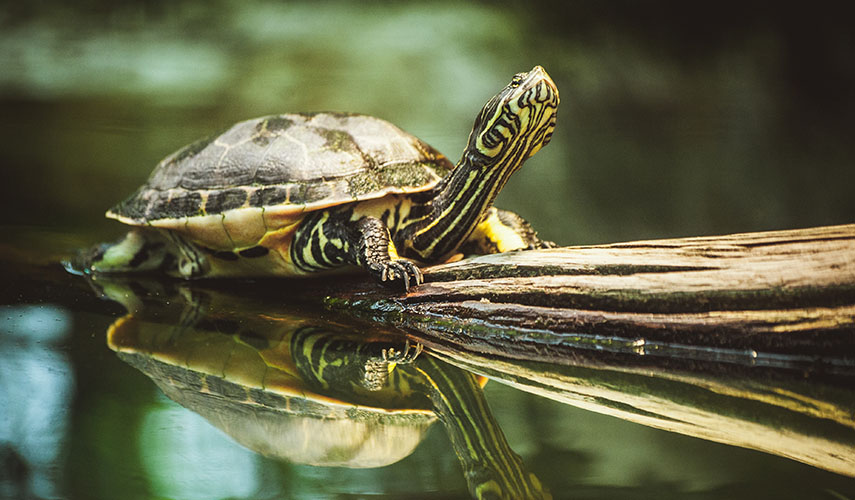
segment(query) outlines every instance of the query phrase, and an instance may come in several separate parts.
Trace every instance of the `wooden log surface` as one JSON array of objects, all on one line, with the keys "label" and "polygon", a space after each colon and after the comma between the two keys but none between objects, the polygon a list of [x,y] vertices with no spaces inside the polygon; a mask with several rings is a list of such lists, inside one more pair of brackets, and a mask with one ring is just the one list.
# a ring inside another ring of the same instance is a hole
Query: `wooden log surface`
[{"label": "wooden log surface", "polygon": [[492,352],[518,358],[561,362],[570,352],[583,348],[614,352],[643,352],[703,359],[733,357],[759,364],[779,362],[784,354],[790,362],[813,363],[818,356],[826,360],[829,372],[850,371],[855,363],[855,224],[807,229],[572,247],[481,256],[425,269],[426,283],[399,297],[370,284],[328,291],[326,302],[330,308],[406,329],[432,340],[485,353]]},{"label": "wooden log surface", "polygon": [[358,273],[316,280],[202,280],[191,282],[129,276],[70,279],[53,260],[48,264],[28,262],[29,252],[11,252],[5,260],[11,301],[27,290],[79,309],[104,310],[104,303],[90,299],[96,295],[115,299],[131,311],[146,301],[173,303],[175,314],[161,318],[184,326],[203,312],[217,315],[222,325],[247,325],[257,317],[277,318],[286,309],[295,309],[314,322],[328,321],[363,334],[402,332],[427,347],[426,353],[498,381],[558,401],[654,427],[784,456],[855,478],[855,224],[798,230],[571,247],[475,257],[425,269],[427,282],[403,294],[387,291]]},{"label": "wooden log surface", "polygon": [[354,285],[326,291],[326,307],[382,327],[397,326],[435,355],[460,367],[541,396],[649,426],[780,455],[855,478],[855,224],[808,229],[585,246],[481,256],[426,269],[426,283],[399,297],[373,285]]}]

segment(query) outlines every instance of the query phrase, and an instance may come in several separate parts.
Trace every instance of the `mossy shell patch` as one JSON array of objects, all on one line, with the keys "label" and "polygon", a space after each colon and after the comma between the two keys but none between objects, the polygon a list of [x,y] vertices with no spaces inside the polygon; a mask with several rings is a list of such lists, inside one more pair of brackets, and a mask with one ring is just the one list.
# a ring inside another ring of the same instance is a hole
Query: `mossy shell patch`
[{"label": "mossy shell patch", "polygon": [[315,113],[268,116],[238,123],[219,135],[192,143],[169,156],[159,163],[145,184],[127,199],[108,211],[107,216],[129,224],[169,227],[189,219],[245,210],[254,213],[263,210],[266,214],[286,218],[296,217],[305,212],[350,202],[379,198],[387,195],[418,192],[430,189],[454,167],[449,160],[426,143],[383,120],[363,115],[340,113]]}]

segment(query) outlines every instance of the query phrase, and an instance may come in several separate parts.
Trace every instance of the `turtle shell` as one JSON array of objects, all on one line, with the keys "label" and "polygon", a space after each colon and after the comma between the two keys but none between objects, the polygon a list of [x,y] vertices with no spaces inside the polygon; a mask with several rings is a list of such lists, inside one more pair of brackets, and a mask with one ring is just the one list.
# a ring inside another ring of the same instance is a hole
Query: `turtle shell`
[{"label": "turtle shell", "polygon": [[[120,318],[110,326],[107,335],[108,345],[121,359],[150,377],[169,398],[199,414],[246,447],[264,455],[304,464],[346,467],[380,467],[399,461],[412,453],[437,417],[429,407],[423,407],[423,398],[398,395],[394,388],[378,392],[373,404],[355,398],[351,401],[317,393],[300,377],[288,347],[294,332],[314,323],[285,315],[272,319],[244,312],[237,320],[211,320],[212,330],[160,322],[172,315],[180,301],[170,300],[171,306],[148,303],[151,308]],[[233,334],[223,334],[220,330],[231,322],[242,327]],[[127,286],[125,294],[136,293]],[[156,321],[149,320],[147,314],[156,317]]]},{"label": "turtle shell", "polygon": [[413,193],[430,189],[454,167],[448,159],[427,144],[386,121],[366,115],[339,113],[312,113],[269,116],[240,122],[218,135],[192,143],[162,160],[145,183],[131,196],[107,212],[107,216],[132,225],[145,225],[173,229],[195,226],[202,232],[209,226],[231,219],[235,225],[249,227],[248,243],[257,238],[256,232],[273,230],[300,217],[305,212],[356,201],[375,199],[391,194]]}]

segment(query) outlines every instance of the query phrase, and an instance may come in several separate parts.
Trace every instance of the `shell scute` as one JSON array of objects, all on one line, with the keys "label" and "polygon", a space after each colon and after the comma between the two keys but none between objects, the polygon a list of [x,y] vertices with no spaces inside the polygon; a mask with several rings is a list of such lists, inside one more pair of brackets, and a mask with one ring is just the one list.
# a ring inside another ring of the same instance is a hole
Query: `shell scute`
[{"label": "shell scute", "polygon": [[289,186],[272,186],[270,187],[256,188],[252,193],[250,201],[250,206],[257,207],[276,205],[287,202],[289,195]]},{"label": "shell scute", "polygon": [[[130,224],[149,224],[163,227],[172,226],[170,220],[197,217],[253,208],[273,208],[281,217],[353,201],[379,198],[392,193],[408,193],[430,189],[454,167],[447,159],[428,145],[385,121],[368,116],[339,113],[316,113],[270,116],[238,123],[219,135],[192,143],[164,159],[137,192],[108,212],[108,216]],[[193,224],[197,227],[208,223],[206,218]]]},{"label": "shell scute", "polygon": [[232,188],[222,190],[209,192],[204,207],[204,213],[215,214],[247,206],[247,202],[251,196],[251,192],[244,188]]}]

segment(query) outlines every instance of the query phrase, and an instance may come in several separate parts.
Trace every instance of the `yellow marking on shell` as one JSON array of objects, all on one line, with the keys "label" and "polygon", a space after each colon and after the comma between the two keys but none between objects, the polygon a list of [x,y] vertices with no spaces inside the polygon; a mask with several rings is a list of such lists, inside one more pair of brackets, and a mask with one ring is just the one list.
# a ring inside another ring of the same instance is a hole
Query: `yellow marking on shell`
[{"label": "yellow marking on shell", "polygon": [[284,395],[291,395],[301,397],[305,396],[305,389],[301,379],[286,372],[270,368],[266,370],[261,383],[262,389]]},{"label": "yellow marking on shell", "polygon": [[243,248],[253,246],[262,239],[267,231],[262,208],[253,208],[243,208],[226,211],[222,222],[225,230],[230,236],[235,248]]},{"label": "yellow marking on shell", "polygon": [[[113,322],[108,328],[107,333],[107,343],[109,348],[116,352],[124,352],[137,353],[140,351],[135,344],[135,336],[137,333],[134,328],[130,328],[125,323],[137,321],[132,314],[128,314]],[[132,337],[129,339],[125,337],[130,336]]]},{"label": "yellow marking on shell", "polygon": [[246,187],[242,189],[246,194],[246,199],[242,206],[239,208],[256,208],[260,209],[260,207],[254,207],[251,205],[252,197],[253,193],[255,192],[255,188]]},{"label": "yellow marking on shell", "polygon": [[312,209],[308,205],[277,205],[275,206],[268,206],[264,208],[263,217],[264,223],[269,231],[274,231],[280,228],[287,227],[291,225],[302,218],[305,211]]},{"label": "yellow marking on shell", "polygon": [[231,339],[225,336],[221,338],[209,338],[207,342],[198,342],[195,337],[179,335],[173,338],[173,342],[176,354],[180,353],[184,356],[180,361],[186,366],[191,367],[195,371],[217,376],[226,379],[226,369],[229,359],[234,355],[234,349]]},{"label": "yellow marking on shell", "polygon": [[277,276],[296,277],[303,276],[303,274],[298,274],[290,263],[285,261],[280,253],[275,249],[271,249],[266,255],[252,258],[247,258],[241,257],[234,261],[225,261],[212,256],[208,260],[211,269],[207,276],[215,277],[242,277],[265,276]]},{"label": "yellow marking on shell", "polygon": [[520,235],[510,227],[502,223],[498,216],[497,210],[492,209],[489,217],[482,222],[476,227],[476,231],[481,233],[496,245],[499,252],[505,252],[527,248],[527,246]]},{"label": "yellow marking on shell", "polygon": [[245,386],[259,388],[263,385],[263,381],[267,371],[267,365],[261,362],[259,358],[259,351],[254,347],[243,342],[238,335],[232,335],[231,340],[233,346],[229,351],[229,356],[225,360],[222,369],[223,378],[232,382]]},{"label": "yellow marking on shell", "polygon": [[202,214],[207,215],[207,211],[206,208],[208,201],[210,193],[209,191],[200,191],[199,194],[201,199],[200,203],[199,208]]},{"label": "yellow marking on shell", "polygon": [[141,221],[129,221],[125,218],[120,216],[112,217],[124,223],[131,225],[152,227],[160,229],[164,229],[183,230],[187,223],[188,217],[183,217],[168,219],[161,219],[157,220],[140,222]]},{"label": "yellow marking on shell", "polygon": [[231,250],[234,246],[222,222],[223,218],[221,214],[196,217],[188,217],[184,229],[175,229],[191,239],[207,247],[219,250]]},{"label": "yellow marking on shell", "polygon": [[[351,202],[369,202],[375,200],[382,200],[382,204],[388,205],[389,201],[384,198],[400,194],[407,194],[424,191],[434,186],[439,179],[437,176],[437,180],[416,188],[388,186],[373,192],[363,194],[347,200],[331,196],[324,199],[306,204],[290,204],[290,193],[295,184],[279,185],[271,185],[267,187],[281,187],[286,188],[287,200],[281,204],[263,207],[265,214],[265,224],[274,228],[278,226],[281,219],[285,225],[295,216],[301,216],[303,213],[338,206]],[[172,218],[145,220],[134,219],[108,210],[104,216],[132,226],[144,226],[148,225],[163,228],[174,228],[179,220],[182,225],[185,219],[204,216],[208,214],[193,215],[177,218]],[[178,188],[171,191],[182,194],[192,190]],[[199,195],[203,197],[203,202],[207,201],[208,192],[198,191]],[[249,208],[256,208],[250,206],[250,198],[243,206]],[[246,188],[249,193],[255,192],[255,188]],[[335,181],[327,181],[331,183]]]},{"label": "yellow marking on shell", "polygon": [[[262,132],[252,134],[248,135],[242,139],[233,143],[226,143],[221,141],[222,137],[218,137],[213,143],[215,145],[223,148],[223,151],[214,166],[214,168],[221,166],[222,162],[225,157],[232,149],[255,140],[266,133],[270,133],[267,129],[267,120],[264,120],[262,127]],[[250,120],[238,123],[237,125],[245,124]]]},{"label": "yellow marking on shell", "polygon": [[261,211],[261,215],[262,223],[264,227],[265,231],[265,234],[270,231],[270,227],[268,225],[266,216],[267,208],[265,207],[260,207]]},{"label": "yellow marking on shell", "polygon": [[291,351],[291,332],[298,331],[301,327],[306,325],[304,321],[296,322],[294,318],[287,315],[281,318],[260,314],[259,318],[270,322],[271,327],[282,335],[275,340],[268,338],[269,343],[267,348],[259,349],[258,353],[265,365],[269,368],[295,376],[299,376],[299,371],[296,366]]},{"label": "yellow marking on shell", "polygon": [[232,249],[236,248],[235,242],[230,233],[229,232],[228,228],[225,223],[226,215],[225,213],[220,213],[220,223],[223,229],[223,231],[229,240],[229,248]]}]

